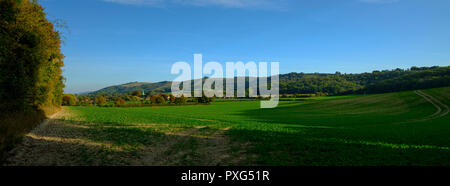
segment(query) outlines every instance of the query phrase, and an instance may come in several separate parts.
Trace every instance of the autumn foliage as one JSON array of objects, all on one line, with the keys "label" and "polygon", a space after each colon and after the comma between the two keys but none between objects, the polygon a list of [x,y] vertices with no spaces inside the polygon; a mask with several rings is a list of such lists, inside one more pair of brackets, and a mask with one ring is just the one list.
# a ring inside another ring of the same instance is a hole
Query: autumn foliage
[{"label": "autumn foliage", "polygon": [[75,95],[71,94],[64,94],[63,97],[62,101],[62,105],[69,106],[71,106],[76,105],[77,101],[77,97]]},{"label": "autumn foliage", "polygon": [[115,104],[121,106],[119,105],[124,105],[125,104],[125,100],[121,98],[116,98],[115,103]]},{"label": "autumn foliage", "polygon": [[[36,0],[0,0],[0,124],[0,164],[5,157],[7,151],[11,149],[22,137],[25,133],[38,124],[48,115],[57,111],[63,100],[64,79],[62,76],[63,56],[60,50],[61,45],[60,34],[51,22],[47,20],[43,7],[38,4]],[[67,103],[74,103],[72,97],[68,96],[66,98]]]},{"label": "autumn foliage", "polygon": [[54,25],[46,19],[46,14],[41,6],[36,1],[22,0],[0,0],[0,7],[0,100],[2,109],[7,109],[8,111],[23,110],[27,107],[39,108],[47,106],[61,105],[62,99],[63,87],[64,87],[61,67],[63,66],[63,56],[60,50],[61,44],[59,32],[55,30]]}]

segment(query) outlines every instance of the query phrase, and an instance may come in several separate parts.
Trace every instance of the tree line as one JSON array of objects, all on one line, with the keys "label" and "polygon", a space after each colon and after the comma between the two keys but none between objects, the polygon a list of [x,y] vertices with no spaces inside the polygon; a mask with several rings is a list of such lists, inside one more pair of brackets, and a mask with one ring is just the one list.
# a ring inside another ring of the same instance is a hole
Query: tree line
[{"label": "tree line", "polygon": [[64,79],[61,74],[63,65],[63,56],[60,50],[61,42],[60,34],[52,23],[48,21],[42,7],[38,4],[36,0],[0,0],[0,165],[6,158],[9,152],[22,138],[24,134],[45,119],[47,115],[56,112],[61,104],[64,85]]},{"label": "tree line", "polygon": [[60,50],[61,44],[60,34],[52,23],[46,19],[46,14],[41,6],[36,1],[22,0],[0,0],[0,103],[0,109],[10,111],[22,111],[29,108],[40,109],[44,107],[61,105],[64,84],[62,75],[63,59],[64,57]]},{"label": "tree line", "polygon": [[137,106],[171,104],[177,105],[194,104],[194,103],[207,104],[214,101],[214,96],[213,98],[209,98],[204,95],[202,97],[194,98],[189,98],[182,96],[177,98],[171,94],[163,93],[144,95],[140,90],[136,90],[128,93],[120,94],[96,94],[83,95],[63,94],[62,105],[69,106],[73,106],[77,105],[84,106],[117,106],[121,107],[128,106]]},{"label": "tree line", "polygon": [[[410,90],[450,86],[449,80],[450,66],[442,67],[435,66],[431,67],[413,67],[406,69],[399,69],[376,71],[364,73],[352,74],[347,74],[338,72],[334,73],[294,73],[282,74],[279,76],[280,82],[280,95],[286,95],[308,94],[325,95],[365,94]],[[168,93],[171,91],[171,82],[166,81],[157,83],[144,83],[134,82],[122,85],[108,87],[90,94],[119,94],[133,91],[134,90],[142,90],[153,93],[151,94]],[[245,86],[248,87],[251,81],[249,77],[245,77]],[[223,86],[224,88],[223,93],[226,94],[226,81],[224,80]],[[194,91],[194,81],[191,82],[191,90]],[[249,95],[249,90],[247,87],[245,95]],[[238,80],[235,76],[235,88]],[[209,78],[205,77],[202,82]],[[267,86],[270,87],[270,82]]]},{"label": "tree line", "polygon": [[412,67],[408,69],[399,69],[378,71],[374,71],[370,73],[350,74],[341,74],[339,71],[334,74],[319,74],[291,73],[280,76],[280,94],[312,94],[320,92],[329,95],[361,94],[380,93],[421,89],[442,87],[446,86],[450,86],[450,66],[442,67],[434,66],[432,67]]}]

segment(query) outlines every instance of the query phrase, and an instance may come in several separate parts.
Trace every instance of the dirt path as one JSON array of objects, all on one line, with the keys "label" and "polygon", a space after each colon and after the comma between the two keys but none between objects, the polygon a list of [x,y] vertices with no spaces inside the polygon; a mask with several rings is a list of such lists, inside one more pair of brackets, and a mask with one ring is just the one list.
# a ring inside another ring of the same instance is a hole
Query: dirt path
[{"label": "dirt path", "polygon": [[442,117],[446,116],[450,111],[449,106],[443,103],[437,99],[430,95],[423,92],[419,90],[417,90],[413,92],[422,97],[427,101],[433,105],[437,110],[435,113],[426,118],[426,120],[439,118]]},{"label": "dirt path", "polygon": [[[106,148],[119,151],[120,149],[111,146],[111,144],[95,141],[89,138],[83,131],[83,126],[74,124],[69,122],[65,122],[59,119],[73,114],[63,109],[52,116],[24,136],[22,143],[18,145],[10,152],[10,156],[5,165],[10,166],[61,166],[65,165],[69,166],[78,165],[102,165],[104,161],[99,158],[107,159],[107,155],[103,150]],[[98,160],[89,160],[89,157],[83,156],[85,154],[92,154],[92,156]]]},{"label": "dirt path", "polygon": [[[166,132],[160,137],[155,137],[149,136],[154,143],[147,146],[133,147],[116,145],[112,142],[107,140],[99,140],[103,137],[95,136],[86,131],[92,130],[91,125],[83,123],[76,123],[60,119],[73,114],[65,110],[62,110],[43,122],[43,123],[24,136],[23,142],[10,152],[10,157],[5,165],[33,165],[58,165],[148,165],[152,166],[173,165],[202,165],[206,166],[223,165],[230,165],[237,164],[247,156],[244,151],[240,150],[246,148],[234,148],[234,151],[231,150],[233,146],[237,146],[241,147],[246,145],[232,143],[225,133],[231,128],[213,129],[206,126],[199,126],[192,128],[183,129],[177,132]],[[140,126],[126,126],[123,130],[131,128],[139,129]],[[157,127],[154,125],[150,124],[143,127]],[[120,125],[114,128],[120,129]]]},{"label": "dirt path", "polygon": [[[65,131],[62,127],[58,127],[58,125],[53,125],[56,123],[54,118],[59,117],[65,113],[65,111],[61,110],[42,122],[41,124],[24,136],[22,143],[16,146],[10,153],[11,157],[7,159],[7,165],[61,165],[61,162],[57,161],[61,159],[55,151],[61,148],[58,142],[63,142],[70,141],[69,137],[73,137],[69,132]],[[76,138],[71,138],[73,142]],[[64,138],[61,136],[65,136]]]}]

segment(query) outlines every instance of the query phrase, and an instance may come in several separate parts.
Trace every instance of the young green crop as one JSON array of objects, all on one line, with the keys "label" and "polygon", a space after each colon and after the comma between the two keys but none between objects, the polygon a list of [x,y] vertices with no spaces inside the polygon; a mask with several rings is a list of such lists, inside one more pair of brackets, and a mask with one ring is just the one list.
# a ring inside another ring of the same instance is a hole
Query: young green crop
[{"label": "young green crop", "polygon": [[[109,131],[109,140],[117,139],[114,135],[129,137],[121,141],[127,144],[140,144],[145,145],[152,143],[139,136],[162,135],[176,131],[186,130],[201,126],[213,131],[229,128],[225,134],[238,144],[251,144],[241,147],[250,154],[238,164],[263,165],[450,165],[450,123],[448,114],[438,118],[430,119],[429,116],[436,112],[436,108],[422,97],[412,91],[393,93],[362,96],[331,97],[305,101],[281,101],[279,107],[272,109],[260,109],[258,101],[217,102],[210,105],[203,105],[172,107],[112,108],[90,107],[69,107],[74,116],[66,119],[88,123],[94,123],[100,126],[143,126],[132,131],[126,130]],[[423,92],[432,96],[444,104],[450,105],[450,87],[425,90]],[[235,151],[239,150],[239,146],[229,147]]]}]

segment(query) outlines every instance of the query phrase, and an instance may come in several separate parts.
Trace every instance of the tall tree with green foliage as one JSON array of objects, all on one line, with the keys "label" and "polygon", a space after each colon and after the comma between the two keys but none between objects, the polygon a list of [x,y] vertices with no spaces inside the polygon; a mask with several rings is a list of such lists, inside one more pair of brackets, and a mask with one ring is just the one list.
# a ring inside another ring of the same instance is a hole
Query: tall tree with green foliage
[{"label": "tall tree with green foliage", "polygon": [[43,7],[38,4],[36,0],[0,0],[0,100],[2,109],[7,109],[11,111],[18,110],[22,110],[29,107],[38,108],[55,105],[57,106],[61,105],[64,85],[64,79],[61,74],[63,65],[63,56],[60,50],[61,42],[59,33],[51,22],[47,20]]}]

